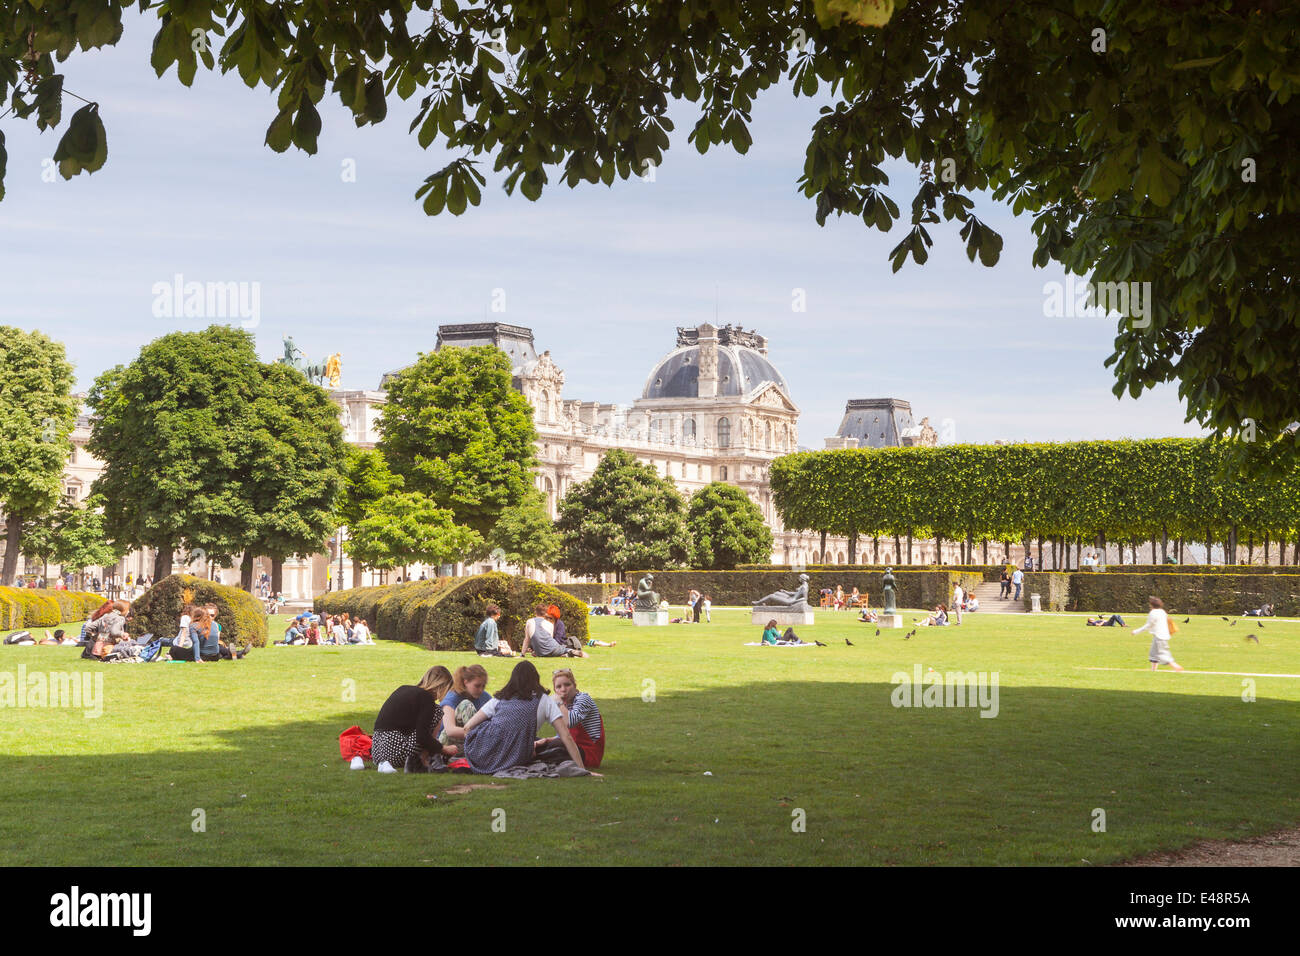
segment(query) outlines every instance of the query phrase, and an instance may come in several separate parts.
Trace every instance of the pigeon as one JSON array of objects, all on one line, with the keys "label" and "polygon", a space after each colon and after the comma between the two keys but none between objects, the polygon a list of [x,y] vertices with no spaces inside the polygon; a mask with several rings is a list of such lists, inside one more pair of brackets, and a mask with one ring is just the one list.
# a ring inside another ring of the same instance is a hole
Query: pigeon
[{"label": "pigeon", "polygon": [[1221,617],[1222,620],[1227,621],[1230,619],[1226,617]]},{"label": "pigeon", "polygon": [[910,639],[916,632],[915,628],[911,631],[905,635],[904,639]]},{"label": "pigeon", "polygon": [[855,646],[852,642],[845,638],[845,642],[847,646]]},{"label": "pigeon", "polygon": [[1261,622],[1256,621],[1257,625],[1260,629],[1264,628],[1264,624]]},{"label": "pigeon", "polygon": [[815,640],[814,642],[817,646],[821,647],[825,647],[829,645],[822,642],[818,641]]},{"label": "pigeon", "polygon": [[1245,640],[1252,640],[1259,645],[1260,642],[1258,636],[1252,634],[1248,634]]},{"label": "pigeon", "polygon": [[878,627],[875,632],[875,636],[880,636],[881,631]]},{"label": "pigeon", "polygon": [[1186,624],[1186,623],[1190,623],[1190,617],[1186,617],[1183,623]]},{"label": "pigeon", "polygon": [[1230,625],[1230,626],[1234,626],[1237,624],[1237,620],[1233,620]]}]

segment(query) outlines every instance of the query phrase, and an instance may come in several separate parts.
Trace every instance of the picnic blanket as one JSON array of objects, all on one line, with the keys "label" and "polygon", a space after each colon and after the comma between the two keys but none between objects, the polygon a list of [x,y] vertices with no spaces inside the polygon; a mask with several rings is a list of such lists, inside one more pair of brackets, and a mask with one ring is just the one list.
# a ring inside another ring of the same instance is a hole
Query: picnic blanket
[{"label": "picnic blanket", "polygon": [[540,760],[507,768],[492,775],[497,778],[523,779],[571,777],[590,775],[590,771],[580,767],[570,759],[566,759],[557,763]]}]

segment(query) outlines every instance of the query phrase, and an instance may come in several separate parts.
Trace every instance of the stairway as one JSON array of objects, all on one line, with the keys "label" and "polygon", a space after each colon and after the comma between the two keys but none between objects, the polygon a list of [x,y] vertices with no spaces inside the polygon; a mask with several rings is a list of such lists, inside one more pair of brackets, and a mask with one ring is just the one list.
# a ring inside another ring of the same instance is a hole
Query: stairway
[{"label": "stairway", "polygon": [[[974,595],[979,601],[980,607],[976,614],[1020,614],[1027,613],[1024,602],[1025,591],[1022,587],[1022,601],[1016,601],[1011,598],[1004,600],[998,597],[1001,587],[999,582],[985,582],[975,586],[973,590]],[[1013,585],[1012,594],[1015,594]]]}]

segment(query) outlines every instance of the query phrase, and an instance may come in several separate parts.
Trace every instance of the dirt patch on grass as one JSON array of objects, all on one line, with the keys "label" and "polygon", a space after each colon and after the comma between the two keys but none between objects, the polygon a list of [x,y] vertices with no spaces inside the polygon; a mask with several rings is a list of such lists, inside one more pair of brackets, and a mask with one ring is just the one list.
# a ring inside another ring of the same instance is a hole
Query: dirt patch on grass
[{"label": "dirt patch on grass", "polygon": [[1214,841],[1203,841],[1177,851],[1155,853],[1122,862],[1119,866],[1300,866],[1300,826],[1241,841],[1218,840]]}]

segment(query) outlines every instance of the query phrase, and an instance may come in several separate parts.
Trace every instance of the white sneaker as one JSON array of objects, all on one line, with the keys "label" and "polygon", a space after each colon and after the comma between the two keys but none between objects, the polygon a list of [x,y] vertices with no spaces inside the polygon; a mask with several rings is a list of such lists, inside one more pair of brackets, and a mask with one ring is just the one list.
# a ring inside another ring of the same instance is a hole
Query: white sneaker
[{"label": "white sneaker", "polygon": [[350,765],[351,770],[361,770],[365,768],[365,760],[359,755],[357,755],[352,758]]},{"label": "white sneaker", "polygon": [[378,772],[383,773],[396,773],[397,771],[389,761],[382,761],[377,768]]}]

